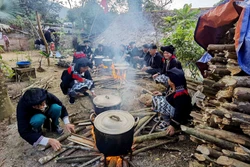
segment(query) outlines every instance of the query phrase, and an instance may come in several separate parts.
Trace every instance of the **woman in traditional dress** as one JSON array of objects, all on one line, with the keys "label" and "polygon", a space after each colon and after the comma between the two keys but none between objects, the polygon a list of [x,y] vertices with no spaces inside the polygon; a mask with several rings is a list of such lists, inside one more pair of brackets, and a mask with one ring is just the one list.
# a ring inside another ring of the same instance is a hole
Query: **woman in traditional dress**
[{"label": "woman in traditional dress", "polygon": [[87,59],[89,58],[80,58],[76,63],[71,66],[66,70],[63,71],[61,78],[62,81],[60,85],[62,91],[65,95],[68,94],[70,99],[69,101],[71,104],[75,102],[75,98],[78,96],[82,96],[80,95],[82,94],[86,96],[90,95],[85,91],[90,90],[92,94],[92,96],[95,96],[94,89],[94,83],[92,79],[91,75],[88,69],[90,67],[92,67],[92,63]]},{"label": "woman in traditional dress", "polygon": [[154,75],[153,76],[154,80],[157,76],[164,74],[166,75],[166,72],[171,69],[175,67],[179,69],[182,69],[182,65],[181,64],[177,59],[175,54],[175,50],[174,46],[170,45],[169,46],[165,46],[161,47],[161,51],[163,52],[163,67],[161,71],[161,72],[158,73]]},{"label": "woman in traditional dress", "polygon": [[169,85],[171,88],[168,92],[164,93],[162,93],[158,91],[154,92],[153,101],[153,110],[160,113],[163,119],[158,127],[160,129],[167,130],[168,135],[172,135],[176,132],[174,131],[179,128],[180,124],[186,124],[188,121],[190,112],[191,112],[192,107],[191,103],[191,99],[188,93],[186,81],[183,70],[182,70],[175,67],[166,72],[167,76],[168,77],[163,77],[159,80],[157,81],[166,84],[164,85]]}]

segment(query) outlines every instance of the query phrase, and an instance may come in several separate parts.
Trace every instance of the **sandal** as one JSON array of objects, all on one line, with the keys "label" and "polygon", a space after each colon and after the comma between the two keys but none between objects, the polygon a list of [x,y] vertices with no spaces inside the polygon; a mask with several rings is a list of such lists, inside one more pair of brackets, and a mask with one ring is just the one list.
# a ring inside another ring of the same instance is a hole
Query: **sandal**
[{"label": "sandal", "polygon": [[169,125],[169,123],[164,121],[160,121],[162,122],[156,127],[156,129],[161,130],[166,130]]},{"label": "sandal", "polygon": [[159,116],[156,117],[152,120],[157,123],[161,121],[161,117],[157,117]]}]

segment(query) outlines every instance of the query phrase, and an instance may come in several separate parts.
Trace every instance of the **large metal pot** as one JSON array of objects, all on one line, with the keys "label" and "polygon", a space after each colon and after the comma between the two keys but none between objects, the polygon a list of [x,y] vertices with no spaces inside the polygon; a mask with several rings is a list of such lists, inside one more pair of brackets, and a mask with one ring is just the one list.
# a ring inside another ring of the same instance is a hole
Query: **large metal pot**
[{"label": "large metal pot", "polygon": [[102,64],[102,62],[104,58],[104,56],[95,56],[94,59],[95,63],[95,67],[96,65],[97,67]]},{"label": "large metal pot", "polygon": [[115,63],[114,66],[117,67],[129,67],[129,64],[127,63]]},{"label": "large metal pot", "polygon": [[93,100],[94,108],[95,112],[97,115],[105,111],[110,110],[119,110],[121,105],[121,98],[119,96],[111,95],[100,95],[96,96]]},{"label": "large metal pot", "polygon": [[91,118],[94,128],[95,140],[98,150],[106,156],[113,156],[124,155],[128,154],[131,150],[131,149],[133,142],[134,129],[138,123],[139,119],[140,118],[134,118],[130,113],[126,111],[116,110],[112,110],[101,113],[94,118],[92,113],[90,120]]},{"label": "large metal pot", "polygon": [[109,67],[111,67],[112,63],[113,63],[112,59],[103,59],[103,65]]}]

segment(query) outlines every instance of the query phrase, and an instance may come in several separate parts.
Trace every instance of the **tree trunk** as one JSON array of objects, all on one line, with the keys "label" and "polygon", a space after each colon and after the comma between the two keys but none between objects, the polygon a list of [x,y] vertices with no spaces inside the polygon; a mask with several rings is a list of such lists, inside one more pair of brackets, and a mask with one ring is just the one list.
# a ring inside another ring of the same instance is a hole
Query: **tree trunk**
[{"label": "tree trunk", "polygon": [[233,96],[233,87],[230,87],[224,90],[220,90],[216,95],[217,99],[220,100],[226,99],[231,100]]},{"label": "tree trunk", "polygon": [[239,144],[249,147],[250,147],[250,139],[248,137],[231,132],[223,130],[215,129],[208,127],[210,128],[203,127],[198,129],[200,130],[199,131],[204,133],[205,134],[211,135],[217,138],[222,139]]},{"label": "tree trunk", "polygon": [[230,158],[232,158],[248,163],[250,163],[250,156],[247,154],[242,154],[240,153],[227,150],[222,150],[223,154],[224,154]]},{"label": "tree trunk", "polygon": [[212,148],[210,148],[204,145],[199,145],[196,150],[205,155],[210,156],[214,158],[217,158],[223,155],[223,153],[216,150]]},{"label": "tree trunk", "polygon": [[205,134],[202,132],[196,129],[191,128],[181,125],[181,130],[186,133],[192,135],[201,139],[204,139],[205,141],[213,143],[218,146],[222,148],[225,148],[230,150],[234,150],[234,148],[238,145],[236,144],[228,141],[222,140],[224,139],[219,139],[213,136],[206,134]]},{"label": "tree trunk", "polygon": [[234,98],[240,101],[246,101],[250,102],[250,88],[238,87],[239,88],[235,88],[234,91]]},{"label": "tree trunk", "polygon": [[220,156],[217,160],[217,163],[221,165],[229,166],[234,167],[250,167],[250,165],[243,162],[239,161],[235,159],[224,156]]},{"label": "tree trunk", "polygon": [[219,84],[224,85],[224,87],[230,86],[235,87],[249,87],[250,89],[250,77],[248,76],[226,76],[222,78],[218,83]]},{"label": "tree trunk", "polygon": [[222,51],[227,50],[231,52],[235,52],[235,48],[234,44],[210,44],[209,46],[208,44],[207,50],[210,50],[208,51],[213,50]]},{"label": "tree trunk", "polygon": [[218,63],[227,64],[227,60],[228,62],[227,58],[217,57],[215,57],[210,60],[212,63]]},{"label": "tree trunk", "polygon": [[225,57],[229,59],[237,59],[237,55],[236,52],[226,52]]},{"label": "tree trunk", "polygon": [[[49,47],[44,35],[44,33],[42,31],[40,20],[40,18],[38,12],[36,12],[36,16],[38,27],[38,31],[40,36],[43,40],[45,45],[46,53],[49,54],[50,52],[49,51]],[[48,56],[47,58],[48,66],[50,66],[50,60]]]},{"label": "tree trunk", "polygon": [[250,109],[249,111],[250,105],[250,103],[248,102],[239,102],[234,104],[237,104],[238,110],[243,113],[248,114],[250,115]]},{"label": "tree trunk", "polygon": [[0,121],[7,117],[11,116],[11,115],[15,110],[15,109],[9,97],[8,92],[7,85],[5,83],[5,77],[3,73],[0,68]]}]

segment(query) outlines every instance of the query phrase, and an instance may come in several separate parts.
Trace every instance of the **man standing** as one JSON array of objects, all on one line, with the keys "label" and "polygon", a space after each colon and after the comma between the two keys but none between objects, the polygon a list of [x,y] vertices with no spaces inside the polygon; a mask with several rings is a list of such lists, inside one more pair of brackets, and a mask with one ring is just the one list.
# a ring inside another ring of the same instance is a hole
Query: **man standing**
[{"label": "man standing", "polygon": [[[48,138],[42,135],[42,127],[53,131],[59,134],[63,134],[63,129],[59,125],[59,118],[61,118],[65,125],[65,129],[69,132],[74,132],[74,125],[70,123],[67,111],[65,107],[57,97],[43,89],[37,88],[31,88],[25,92],[18,103],[17,108],[17,117],[18,131],[21,137],[29,143],[34,146],[41,145],[45,145],[50,144],[55,151],[59,150],[61,147],[61,143],[57,140],[52,138]],[[53,121],[50,123],[50,119]]]},{"label": "man standing", "polygon": [[161,72],[161,71],[163,67],[163,60],[162,60],[163,58],[161,54],[157,52],[157,46],[155,44],[151,44],[149,48],[149,52],[151,56],[149,60],[148,61],[147,66],[143,67],[142,70],[143,71],[144,71],[152,75],[156,74],[157,73]]}]

